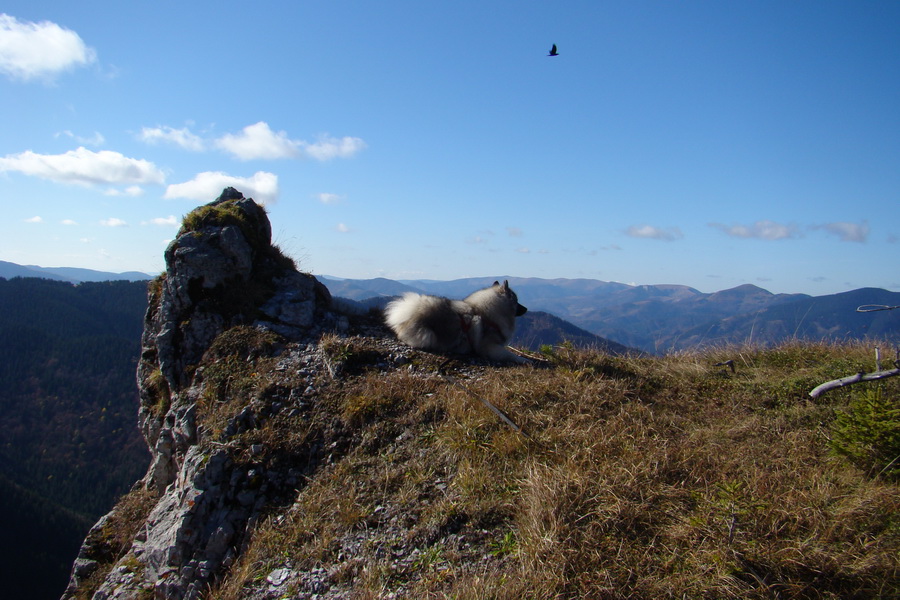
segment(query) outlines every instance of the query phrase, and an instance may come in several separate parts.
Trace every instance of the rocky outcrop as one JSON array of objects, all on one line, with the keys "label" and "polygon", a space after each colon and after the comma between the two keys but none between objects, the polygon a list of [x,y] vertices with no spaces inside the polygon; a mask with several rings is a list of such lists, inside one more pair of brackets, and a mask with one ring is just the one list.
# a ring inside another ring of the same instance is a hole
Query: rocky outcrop
[{"label": "rocky outcrop", "polygon": [[225,329],[237,325],[255,324],[296,338],[305,335],[323,323],[330,297],[328,290],[311,275],[297,272],[292,261],[271,244],[271,226],[263,208],[232,188],[227,188],[215,202],[189,213],[176,238],[165,251],[166,271],[160,282],[160,288],[148,314],[144,337],[144,348],[155,353],[158,366],[170,387],[179,389],[190,380],[190,366],[197,363],[214,338]]},{"label": "rocky outcrop", "polygon": [[[125,516],[128,507],[118,506],[92,529],[83,546],[63,598],[131,599],[151,597],[182,600],[198,598],[220,571],[232,562],[247,532],[268,504],[288,500],[304,470],[314,462],[306,452],[295,453],[291,458],[252,456],[265,452],[260,444],[247,448],[229,442],[261,420],[273,417],[281,408],[272,400],[234,407],[235,414],[226,412],[221,430],[207,422],[198,422],[198,406],[211,401],[215,406],[222,398],[209,399],[211,380],[220,381],[230,373],[209,373],[236,348],[246,363],[262,352],[275,355],[289,342],[293,348],[309,347],[309,353],[294,352],[294,360],[307,365],[320,361],[313,345],[323,332],[347,329],[347,319],[331,311],[329,291],[312,276],[301,272],[271,242],[271,226],[263,208],[230,187],[218,199],[187,214],[177,236],[165,251],[166,272],[151,284],[137,377],[141,400],[138,422],[152,454],[150,469],[138,485],[144,496],[142,523],[130,539],[117,523],[135,522],[135,515]],[[227,331],[240,331],[224,342],[228,350],[212,356],[214,342]],[[311,386],[313,369],[306,373]]]},{"label": "rocky outcrop", "polygon": [[[328,290],[311,275],[298,272],[293,263],[271,244],[271,226],[263,208],[233,188],[227,188],[217,200],[190,213],[186,218],[176,238],[165,251],[166,271],[152,289],[142,342],[142,356],[138,371],[138,382],[141,393],[140,426],[154,457],[147,483],[161,492],[172,482],[179,467],[179,459],[196,440],[192,414],[194,403],[189,393],[180,392],[190,383],[194,369],[214,339],[225,330],[238,325],[253,325],[296,339],[315,338],[325,329],[345,327],[346,323],[329,311],[330,297]],[[182,402],[170,402],[173,391]]]}]

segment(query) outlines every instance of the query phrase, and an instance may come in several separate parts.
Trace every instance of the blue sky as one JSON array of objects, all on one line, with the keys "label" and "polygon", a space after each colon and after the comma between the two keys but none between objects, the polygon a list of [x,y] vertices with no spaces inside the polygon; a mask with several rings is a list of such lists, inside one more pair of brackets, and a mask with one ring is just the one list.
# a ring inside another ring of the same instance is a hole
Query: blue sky
[{"label": "blue sky", "polygon": [[[896,263],[900,225],[900,2],[559,1],[349,2],[73,2],[7,0],[0,18],[0,187],[4,217],[0,225],[0,261],[156,274],[164,268],[162,256],[183,215],[231,185],[267,205],[276,243],[311,273],[353,278],[450,279],[473,276],[580,277],[640,284],[682,283],[709,292],[750,282],[775,292],[833,293],[866,286],[900,290]],[[545,56],[555,42],[561,56]]]}]

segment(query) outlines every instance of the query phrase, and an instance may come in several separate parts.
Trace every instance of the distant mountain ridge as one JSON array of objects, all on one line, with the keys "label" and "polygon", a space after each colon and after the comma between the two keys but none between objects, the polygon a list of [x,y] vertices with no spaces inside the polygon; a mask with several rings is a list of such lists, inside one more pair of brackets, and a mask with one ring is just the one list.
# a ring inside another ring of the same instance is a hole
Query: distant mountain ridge
[{"label": "distant mountain ridge", "polygon": [[140,272],[135,271],[120,273],[106,272],[80,268],[62,267],[43,267],[32,265],[20,265],[0,260],[0,278],[10,279],[16,277],[32,277],[62,281],[73,283],[110,281],[136,281],[151,280],[153,276]]},{"label": "distant mountain ridge", "polygon": [[460,298],[499,279],[507,279],[529,310],[546,312],[604,339],[652,353],[661,353],[705,346],[744,343],[771,345],[789,339],[819,340],[826,339],[838,340],[895,337],[900,335],[900,310],[858,314],[855,309],[862,304],[900,305],[900,293],[874,288],[867,288],[823,296],[800,294],[774,294],[758,286],[747,284],[711,293],[704,293],[688,286],[671,284],[633,286],[620,283],[586,279],[553,279],[502,277],[467,278],[450,281],[432,281],[372,279],[366,280],[338,279],[322,275],[321,279],[335,296],[346,297],[368,305],[382,304],[390,297],[406,291],[434,294]]},{"label": "distant mountain ridge", "polygon": [[725,318],[717,322],[696,327],[683,332],[678,342],[678,347],[683,348],[718,344],[751,343],[763,343],[771,339],[824,340],[841,341],[859,339],[893,339],[900,333],[900,311],[880,311],[868,313],[856,312],[858,307],[868,304],[891,306],[900,305],[900,294],[877,288],[862,288],[837,294],[815,297],[805,296],[792,301],[773,304],[754,312],[748,312]]},{"label": "distant mountain ridge", "polygon": [[[336,298],[349,299],[351,304],[363,309],[382,307],[391,298],[408,291],[461,298],[500,279],[508,279],[532,315],[520,321],[513,344],[531,348],[565,339],[584,346],[630,348],[657,354],[715,345],[750,343],[760,345],[772,345],[788,339],[819,340],[882,339],[900,336],[900,310],[858,314],[855,309],[862,304],[900,305],[900,293],[874,288],[866,288],[822,296],[802,294],[774,294],[751,283],[711,293],[703,293],[691,287],[677,284],[633,285],[589,279],[498,277],[481,277],[442,281],[431,280],[349,279],[322,275],[318,277]],[[139,272],[111,273],[84,269],[25,266],[0,261],[0,278],[37,277],[67,281],[71,283],[124,280],[150,280],[150,276]],[[535,314],[547,313],[536,321]]]}]

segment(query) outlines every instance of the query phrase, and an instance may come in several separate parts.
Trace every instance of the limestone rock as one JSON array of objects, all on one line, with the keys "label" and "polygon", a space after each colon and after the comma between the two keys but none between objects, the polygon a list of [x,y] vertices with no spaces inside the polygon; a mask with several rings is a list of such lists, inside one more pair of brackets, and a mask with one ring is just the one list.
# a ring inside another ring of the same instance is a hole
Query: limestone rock
[{"label": "limestone rock", "polygon": [[[237,325],[272,332],[294,343],[318,339],[324,331],[342,327],[346,320],[332,312],[328,290],[312,276],[301,272],[271,242],[271,225],[263,208],[231,187],[213,202],[188,213],[178,233],[165,252],[166,272],[151,285],[137,377],[141,400],[138,423],[152,453],[150,468],[141,484],[156,495],[155,505],[129,548],[95,589],[95,599],[163,598],[177,600],[198,599],[222,569],[233,560],[247,530],[267,504],[284,495],[297,480],[286,466],[281,471],[236,464],[211,433],[197,426],[197,407],[205,392],[202,361],[216,337]],[[92,530],[75,564],[64,599],[82,597],[85,582],[98,574],[99,561],[109,560],[107,515]],[[264,417],[249,406],[237,411],[222,436],[235,435]]]}]

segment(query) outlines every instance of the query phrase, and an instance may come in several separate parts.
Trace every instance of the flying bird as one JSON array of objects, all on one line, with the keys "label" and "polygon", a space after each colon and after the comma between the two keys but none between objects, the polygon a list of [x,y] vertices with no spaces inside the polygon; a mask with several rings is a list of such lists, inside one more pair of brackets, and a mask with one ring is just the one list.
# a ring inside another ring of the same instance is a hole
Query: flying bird
[{"label": "flying bird", "polygon": [[560,55],[558,53],[556,44],[553,44],[548,55],[547,56],[556,56]]}]

